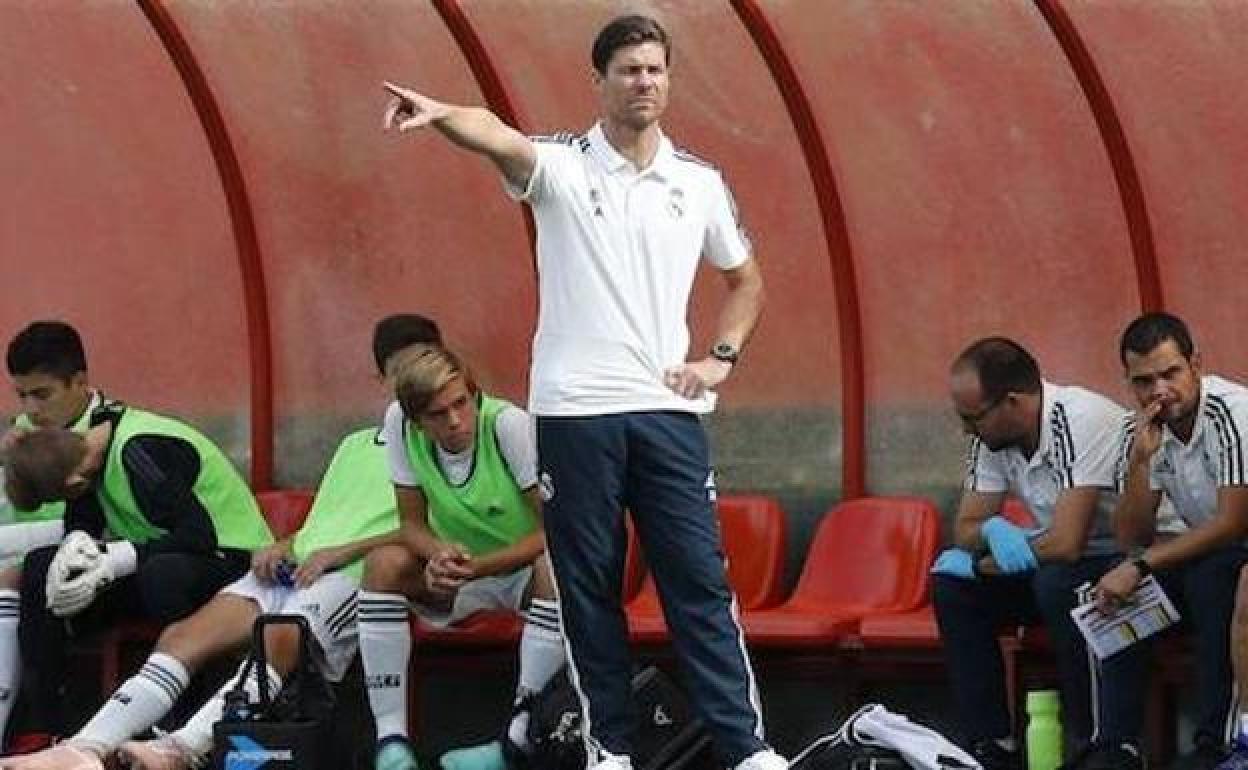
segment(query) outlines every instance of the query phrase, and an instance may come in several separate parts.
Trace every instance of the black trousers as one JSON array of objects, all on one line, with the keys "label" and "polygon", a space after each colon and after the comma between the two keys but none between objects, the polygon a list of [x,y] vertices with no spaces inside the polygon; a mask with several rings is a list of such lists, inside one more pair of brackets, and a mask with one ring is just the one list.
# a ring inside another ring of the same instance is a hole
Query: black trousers
[{"label": "black trousers", "polygon": [[[1233,687],[1229,638],[1239,571],[1248,560],[1248,551],[1238,545],[1216,550],[1169,570],[1158,572],[1156,576],[1183,619],[1175,631],[1190,633],[1196,677],[1195,737],[1220,744],[1229,741],[1234,720]],[[1142,730],[1154,643],[1162,634],[1131,646],[1106,661],[1101,667],[1102,719],[1109,739],[1137,740]]]},{"label": "black trousers", "polygon": [[539,455],[543,477],[545,530],[559,593],[573,679],[587,707],[588,743],[614,754],[628,754],[637,722],[633,711],[627,626],[620,602],[626,543],[624,508],[630,510],[656,583],[676,653],[684,672],[692,703],[706,725],[725,764],[731,767],[765,746],[758,694],[727,579],[716,514],[707,440],[700,421],[694,415],[674,412],[643,412],[579,418],[538,417],[537,424]]},{"label": "black trousers", "polygon": [[1016,576],[993,576],[970,580],[941,575],[933,575],[933,598],[957,713],[967,745],[986,739],[1006,738],[1012,734],[998,633],[1005,627],[1017,625],[1044,625],[1052,642],[1057,660],[1066,744],[1078,747],[1090,739],[1093,732],[1093,715],[1097,712],[1091,698],[1091,677],[1086,646],[1069,613],[1077,604],[1076,589],[1085,582],[1093,583],[1120,560],[1122,556],[1089,556],[1072,563],[1047,563],[1035,571]]},{"label": "black trousers", "polygon": [[109,627],[122,619],[148,619],[167,624],[192,614],[221,588],[245,574],[250,565],[250,553],[229,549],[216,554],[162,553],[143,560],[135,574],[123,578],[106,588],[85,611],[69,619],[55,617],[46,607],[46,577],[57,546],[35,549],[27,555],[21,572],[19,639],[22,660],[27,672],[23,687],[31,713],[30,729],[60,735],[66,732],[61,706],[66,682],[66,647],[71,640]]}]

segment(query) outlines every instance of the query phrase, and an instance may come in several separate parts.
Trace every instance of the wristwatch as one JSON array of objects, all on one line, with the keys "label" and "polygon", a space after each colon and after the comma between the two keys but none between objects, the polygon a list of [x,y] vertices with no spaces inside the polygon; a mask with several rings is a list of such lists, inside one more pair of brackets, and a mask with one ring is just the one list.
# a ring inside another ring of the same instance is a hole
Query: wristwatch
[{"label": "wristwatch", "polygon": [[1153,573],[1152,566],[1141,556],[1131,559],[1131,563],[1137,570],[1141,579],[1150,575]]},{"label": "wristwatch", "polygon": [[739,350],[731,344],[726,342],[718,342],[711,348],[710,353],[711,357],[719,361],[725,362],[731,365],[735,365],[739,357]]}]

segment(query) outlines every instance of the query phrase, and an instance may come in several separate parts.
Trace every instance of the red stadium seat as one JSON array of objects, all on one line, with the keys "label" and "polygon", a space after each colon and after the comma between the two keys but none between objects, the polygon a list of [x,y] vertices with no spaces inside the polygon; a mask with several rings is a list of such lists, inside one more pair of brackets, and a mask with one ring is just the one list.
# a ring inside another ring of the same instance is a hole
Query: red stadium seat
[{"label": "red stadium seat", "polygon": [[[861,622],[857,641],[865,648],[939,649],[941,642],[933,608],[926,603],[918,609],[902,612],[867,616]],[[1020,526],[1030,527],[1035,525],[1034,517],[1020,500],[1009,496],[1004,502],[1001,513],[1010,522]],[[924,595],[929,591],[925,586]],[[925,583],[930,582],[925,575]]]},{"label": "red stadium seat", "polygon": [[[776,606],[783,597],[783,573],[787,535],[786,517],[778,502],[765,495],[720,495],[717,505],[723,548],[726,557],[729,582],[735,593],[741,610],[755,610]],[[652,574],[647,577],[639,595],[626,607],[631,637],[636,642],[659,642],[668,637],[655,582]]]},{"label": "red stadium seat", "polygon": [[794,595],[779,607],[742,614],[747,638],[753,646],[782,648],[830,646],[856,631],[861,619],[872,615],[913,610],[924,604],[928,583],[927,573],[939,539],[940,516],[932,502],[916,497],[879,497],[850,500],[837,505],[820,521]]},{"label": "red stadium seat", "polygon": [[309,490],[268,490],[257,494],[256,498],[275,538],[280,539],[293,534],[302,526],[312,506],[315,493]]},{"label": "red stadium seat", "polygon": [[858,637],[862,646],[869,649],[884,648],[929,649],[938,649],[941,645],[941,639],[934,612],[934,608],[929,604],[914,610],[901,612],[867,616],[861,621]]}]

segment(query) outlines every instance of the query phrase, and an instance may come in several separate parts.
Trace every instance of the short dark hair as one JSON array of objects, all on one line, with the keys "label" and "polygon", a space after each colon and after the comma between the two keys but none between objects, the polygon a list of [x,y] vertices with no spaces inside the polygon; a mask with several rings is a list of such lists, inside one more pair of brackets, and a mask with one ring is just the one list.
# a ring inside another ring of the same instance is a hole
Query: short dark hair
[{"label": "short dark hair", "polygon": [[615,19],[602,28],[594,41],[591,52],[591,59],[594,69],[600,74],[605,74],[610,60],[620,48],[651,42],[660,43],[664,49],[666,63],[670,63],[671,51],[670,39],[665,29],[655,19],[642,15],[626,15]]},{"label": "short dark hair", "polygon": [[10,441],[5,454],[5,491],[10,501],[18,510],[31,511],[48,502],[63,500],[65,496],[65,482],[81,463],[86,453],[86,444],[83,436],[68,429],[50,428],[22,432]]},{"label": "short dark hair", "polygon": [[1004,337],[989,337],[975,341],[954,360],[953,370],[967,368],[977,373],[984,398],[987,402],[998,402],[1010,393],[1039,393],[1042,389],[1041,375],[1037,362],[1029,352],[1016,342]]},{"label": "short dark hair", "polygon": [[444,346],[440,330],[436,322],[424,316],[416,314],[395,314],[386,317],[377,322],[374,329],[372,347],[374,359],[379,373],[384,376],[388,359],[400,350],[415,344]]},{"label": "short dark hair", "polygon": [[55,320],[34,321],[13,337],[8,346],[6,361],[10,376],[21,376],[37,373],[46,374],[67,382],[80,372],[85,373],[87,369],[86,357],[81,337],[75,328],[66,322]]},{"label": "short dark hair", "polygon": [[1194,342],[1187,326],[1179,317],[1163,312],[1150,312],[1138,317],[1127,326],[1121,338],[1119,351],[1121,363],[1125,366],[1127,352],[1143,355],[1152,351],[1167,340],[1173,340],[1186,360],[1190,359],[1195,349]]}]

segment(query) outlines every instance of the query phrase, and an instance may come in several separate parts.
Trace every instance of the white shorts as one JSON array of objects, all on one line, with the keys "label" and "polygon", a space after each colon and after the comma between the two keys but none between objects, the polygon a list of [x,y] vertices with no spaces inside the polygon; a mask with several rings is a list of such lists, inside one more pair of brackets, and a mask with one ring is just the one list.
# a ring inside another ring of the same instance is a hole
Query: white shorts
[{"label": "white shorts", "polygon": [[332,681],[340,681],[358,650],[357,611],[358,580],[344,572],[330,572],[323,575],[310,586],[302,589],[262,581],[251,571],[242,578],[221,589],[221,593],[238,595],[252,600],[258,605],[261,613],[280,613],[300,615],[306,619],[319,648],[320,658],[318,662],[326,678]]},{"label": "white shorts", "polygon": [[449,610],[431,607],[412,600],[409,604],[412,612],[428,624],[438,628],[445,628],[454,625],[479,612],[489,610],[509,610],[519,613],[524,607],[524,601],[532,576],[533,568],[529,566],[508,574],[479,578],[466,583],[459,589]]}]

